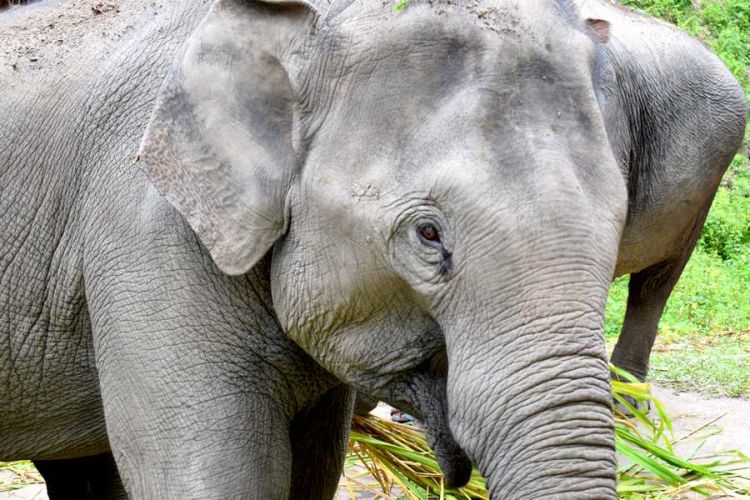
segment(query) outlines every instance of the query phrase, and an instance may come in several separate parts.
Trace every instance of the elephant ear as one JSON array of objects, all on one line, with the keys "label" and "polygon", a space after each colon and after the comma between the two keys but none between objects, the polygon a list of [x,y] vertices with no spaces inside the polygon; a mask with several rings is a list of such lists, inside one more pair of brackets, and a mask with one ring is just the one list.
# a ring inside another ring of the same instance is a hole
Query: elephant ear
[{"label": "elephant ear", "polygon": [[187,42],[180,59],[165,81],[139,152],[138,164],[166,199],[183,215],[206,247],[219,268],[227,274],[243,274],[253,267],[286,230],[286,196],[296,171],[298,162],[293,143],[293,114],[295,95],[283,59],[312,27],[316,17],[315,9],[304,1],[217,0]]},{"label": "elephant ear", "polygon": [[601,19],[587,18],[584,22],[588,35],[597,43],[604,44],[608,43],[609,41],[611,26],[608,21]]}]

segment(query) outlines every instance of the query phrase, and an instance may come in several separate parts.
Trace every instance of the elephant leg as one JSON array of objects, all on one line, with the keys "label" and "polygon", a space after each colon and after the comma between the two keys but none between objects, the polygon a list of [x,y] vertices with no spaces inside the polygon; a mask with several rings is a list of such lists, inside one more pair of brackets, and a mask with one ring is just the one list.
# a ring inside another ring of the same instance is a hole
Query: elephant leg
[{"label": "elephant leg", "polygon": [[347,386],[341,385],[330,390],[314,403],[296,415],[291,423],[290,432],[293,457],[291,499],[330,499],[334,496],[342,471],[347,448],[348,435],[353,411],[355,391]]},{"label": "elephant leg", "polygon": [[[288,497],[292,458],[288,432],[289,417],[274,397],[262,394],[267,387],[282,386],[276,381],[260,382],[246,379],[242,370],[264,367],[260,362],[227,355],[212,362],[192,357],[188,351],[170,355],[168,349],[178,350],[176,339],[169,339],[168,348],[158,349],[152,345],[143,347],[155,355],[148,359],[148,353],[133,347],[115,348],[112,343],[99,351],[108,353],[98,363],[102,386],[104,409],[112,449],[128,493],[135,498],[249,498],[282,499]],[[198,347],[207,357],[211,348],[221,348],[205,344]],[[207,330],[206,338],[218,332]],[[140,358],[144,362],[132,362],[132,358]]]},{"label": "elephant leg", "polygon": [[[144,269],[136,263],[117,274],[117,280],[92,282],[89,297],[97,367],[110,446],[127,492],[134,498],[186,499],[199,498],[259,498],[271,500],[288,498],[291,483],[292,457],[289,428],[296,408],[316,399],[335,385],[331,378],[284,334],[267,307],[271,300],[259,277],[252,273],[235,278],[215,273],[200,272],[190,265],[189,255],[175,255],[170,262],[180,262],[184,268]],[[140,261],[144,265],[164,261],[144,256]],[[175,247],[184,250],[184,243],[176,242]],[[113,276],[111,271],[96,276]]]},{"label": "elephant leg", "polygon": [[667,300],[680,273],[681,268],[675,273],[676,262],[668,262],[655,265],[630,276],[626,313],[623,326],[611,358],[612,364],[629,372],[640,380],[645,380],[648,370],[650,354],[657,334],[659,320]]},{"label": "elephant leg", "polygon": [[659,321],[667,301],[687,263],[700,234],[708,210],[707,206],[688,238],[681,254],[673,258],[649,267],[630,276],[627,305],[624,323],[610,361],[616,366],[626,370],[641,380],[645,380],[649,366],[649,359],[657,334]]},{"label": "elephant leg", "polygon": [[33,462],[46,482],[48,496],[52,500],[66,499],[75,500],[105,500],[124,499],[128,498],[119,476],[118,471],[111,453],[106,453],[98,455],[71,459],[51,460],[37,460]]},{"label": "elephant leg", "polygon": [[[190,328],[155,331],[130,319],[124,323],[125,313],[120,313],[122,327],[99,334],[101,339],[97,361],[110,444],[127,491],[133,498],[247,498],[282,499],[288,496],[291,471],[291,451],[288,432],[289,415],[272,392],[284,382],[271,377],[277,372],[251,356],[239,337],[234,340],[237,352],[231,346],[227,331],[218,324],[201,332],[203,342]],[[135,341],[123,332],[150,332]],[[290,396],[281,393],[282,398],[290,400]]]}]

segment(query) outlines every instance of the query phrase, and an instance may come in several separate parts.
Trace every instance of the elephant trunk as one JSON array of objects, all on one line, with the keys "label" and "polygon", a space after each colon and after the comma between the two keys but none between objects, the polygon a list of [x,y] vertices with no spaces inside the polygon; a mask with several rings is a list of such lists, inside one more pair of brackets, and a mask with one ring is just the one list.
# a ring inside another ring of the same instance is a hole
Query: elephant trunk
[{"label": "elephant trunk", "polygon": [[445,331],[449,363],[447,389],[448,419],[451,431],[458,444],[478,466],[485,478],[492,498],[615,498],[615,460],[613,422],[608,368],[602,332],[603,293],[593,301],[599,305],[590,308],[569,297],[582,297],[574,293],[543,302],[537,299],[513,307],[506,304],[503,310],[493,315],[450,327]]}]

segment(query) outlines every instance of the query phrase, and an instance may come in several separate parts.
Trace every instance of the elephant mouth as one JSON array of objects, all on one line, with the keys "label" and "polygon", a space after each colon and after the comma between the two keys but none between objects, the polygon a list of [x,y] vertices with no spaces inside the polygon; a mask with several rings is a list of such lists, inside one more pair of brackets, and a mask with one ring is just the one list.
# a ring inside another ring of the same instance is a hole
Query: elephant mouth
[{"label": "elephant mouth", "polygon": [[427,430],[428,439],[428,443],[435,453],[437,461],[445,477],[448,488],[457,488],[467,484],[471,476],[473,466],[470,460],[466,454],[460,447],[452,435],[448,426],[447,419],[443,419],[437,422],[429,422],[429,417],[425,416],[425,422]]},{"label": "elephant mouth", "polygon": [[471,461],[452,435],[449,425],[446,387],[447,369],[443,370],[445,356],[438,356],[423,365],[424,368],[393,385],[387,397],[381,399],[414,415],[424,422],[429,446],[433,449],[438,463],[445,477],[447,486],[451,488],[458,488],[468,483],[473,467]]}]

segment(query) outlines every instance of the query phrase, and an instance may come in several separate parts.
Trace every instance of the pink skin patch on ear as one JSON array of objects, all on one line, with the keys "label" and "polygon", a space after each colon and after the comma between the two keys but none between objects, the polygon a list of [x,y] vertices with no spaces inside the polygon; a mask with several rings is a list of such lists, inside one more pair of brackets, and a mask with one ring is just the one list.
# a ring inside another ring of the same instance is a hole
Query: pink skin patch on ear
[{"label": "pink skin patch on ear", "polygon": [[599,19],[592,19],[590,18],[585,20],[585,24],[589,29],[589,33],[592,38],[597,42],[603,44],[607,43],[609,40],[610,28],[610,24],[608,21]]}]

